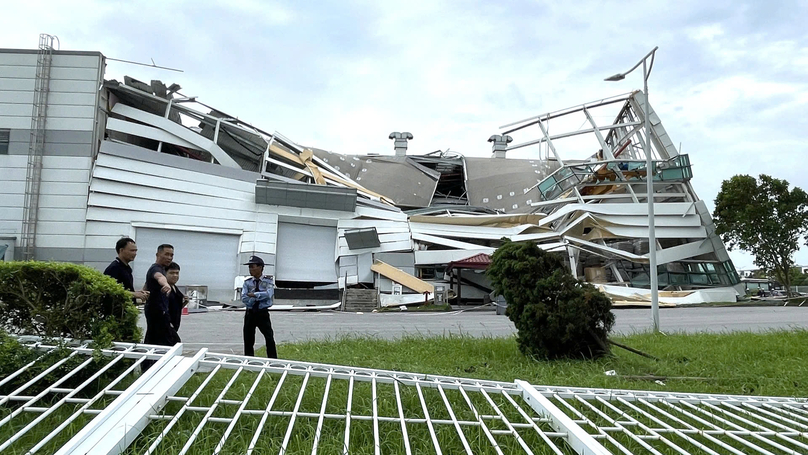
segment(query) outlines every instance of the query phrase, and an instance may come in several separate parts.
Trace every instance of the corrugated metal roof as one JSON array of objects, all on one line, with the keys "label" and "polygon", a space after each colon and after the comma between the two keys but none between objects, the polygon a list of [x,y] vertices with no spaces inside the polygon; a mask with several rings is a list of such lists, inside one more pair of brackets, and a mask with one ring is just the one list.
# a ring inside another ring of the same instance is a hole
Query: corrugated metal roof
[{"label": "corrugated metal roof", "polygon": [[487,269],[491,263],[492,257],[489,255],[484,253],[480,253],[464,259],[450,262],[446,271],[452,270],[454,268],[474,269],[481,270]]}]

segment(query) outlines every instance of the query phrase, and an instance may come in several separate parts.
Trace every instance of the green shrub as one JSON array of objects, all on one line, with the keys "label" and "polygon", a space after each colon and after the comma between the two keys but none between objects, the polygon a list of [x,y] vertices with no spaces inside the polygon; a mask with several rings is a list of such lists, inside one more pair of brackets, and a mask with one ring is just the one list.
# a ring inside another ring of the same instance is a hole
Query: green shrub
[{"label": "green shrub", "polygon": [[12,373],[24,365],[36,359],[40,354],[36,351],[20,344],[17,340],[10,336],[0,328],[0,378],[5,378]]},{"label": "green shrub", "polygon": [[0,327],[10,333],[38,335],[45,337],[67,337],[77,339],[92,339],[101,344],[107,344],[112,341],[138,342],[142,336],[137,325],[138,311],[134,305],[128,292],[113,279],[89,267],[68,263],[27,261],[23,262],[0,262]]},{"label": "green shrub", "polygon": [[611,312],[611,300],[591,285],[576,279],[569,273],[561,259],[555,255],[544,251],[532,242],[513,242],[503,239],[503,245],[495,251],[487,273],[496,292],[504,296],[508,304],[506,314],[514,323],[517,330],[517,341],[520,351],[526,355],[544,359],[567,358],[595,358],[607,353],[607,336],[614,323],[614,316]]}]

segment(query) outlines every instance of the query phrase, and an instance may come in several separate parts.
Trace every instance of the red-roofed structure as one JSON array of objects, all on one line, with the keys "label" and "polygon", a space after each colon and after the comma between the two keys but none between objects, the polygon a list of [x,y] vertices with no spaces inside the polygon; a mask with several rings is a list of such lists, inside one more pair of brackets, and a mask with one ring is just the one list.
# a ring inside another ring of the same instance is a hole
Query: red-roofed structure
[{"label": "red-roofed structure", "polygon": [[483,270],[487,269],[491,262],[492,257],[489,255],[484,253],[480,253],[458,261],[453,261],[448,264],[447,272],[450,271],[454,268],[463,269],[470,269]]}]

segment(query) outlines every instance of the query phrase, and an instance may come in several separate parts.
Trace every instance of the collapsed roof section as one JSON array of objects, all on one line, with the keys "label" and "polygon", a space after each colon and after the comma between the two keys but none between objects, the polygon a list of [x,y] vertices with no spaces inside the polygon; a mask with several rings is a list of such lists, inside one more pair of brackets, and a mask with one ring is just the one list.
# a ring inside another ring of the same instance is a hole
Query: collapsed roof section
[{"label": "collapsed roof section", "polygon": [[[446,263],[476,254],[493,252],[502,239],[535,241],[544,250],[564,253],[572,273],[592,281],[642,287],[649,286],[648,197],[653,198],[655,210],[656,253],[660,286],[684,289],[729,286],[738,284],[738,277],[722,242],[715,232],[709,212],[691,186],[692,173],[689,157],[677,151],[656,113],[646,103],[642,92],[627,94],[533,117],[501,127],[505,132],[491,137],[496,158],[524,147],[539,147],[539,159],[535,161],[491,159],[464,159],[468,181],[486,181],[489,194],[480,194],[472,184],[467,195],[470,205],[486,205],[497,209],[497,214],[464,213],[454,210],[427,212],[409,212],[412,235],[417,245],[415,263],[428,264]],[[603,110],[618,113],[610,125],[598,125],[595,119],[604,117]],[[537,131],[540,137],[515,143],[510,135],[524,136]],[[653,192],[649,197],[646,180],[650,175],[653,180]],[[650,154],[654,166],[649,171],[646,165],[646,154]],[[646,111],[649,115],[650,131],[646,133],[644,126]],[[569,159],[570,155],[579,157],[589,155],[588,160]],[[563,125],[589,125],[565,130]],[[549,134],[551,120],[554,125],[553,136]]]},{"label": "collapsed roof section", "polygon": [[[178,91],[182,88],[175,84],[168,88],[158,80],[148,84],[126,77],[124,83],[113,80],[104,82],[108,95],[106,108],[109,116],[106,127],[106,135],[109,140],[133,144],[161,152],[219,164],[224,166],[258,172],[267,179],[292,184],[312,184],[357,190],[357,203],[399,211],[393,200],[367,188],[356,181],[349,174],[323,160],[310,149],[299,145],[278,133],[269,133],[200,102],[194,97],[186,97]],[[207,108],[207,113],[193,107]]]},{"label": "collapsed roof section", "polygon": [[532,203],[541,200],[536,184],[559,166],[555,160],[528,160],[468,158],[456,152],[440,151],[420,156],[345,155],[315,148],[304,147],[276,132],[269,133],[201,102],[197,98],[183,96],[177,83],[167,87],[160,81],[145,83],[125,76],[124,84],[114,80],[104,82],[109,94],[106,107],[108,111],[107,134],[110,140],[130,143],[153,150],[256,172],[268,179],[291,183],[304,183],[356,189],[361,202],[380,203],[389,208],[413,209],[440,206],[478,206],[504,213],[529,211]]},{"label": "collapsed roof section", "polygon": [[[504,132],[488,140],[494,142],[492,158],[469,158],[455,152],[441,151],[419,156],[405,155],[408,133],[396,133],[396,156],[346,155],[300,145],[278,133],[267,132],[181,94],[177,85],[168,87],[156,80],[146,84],[126,77],[125,82],[105,81],[109,117],[106,130],[109,140],[127,142],[158,151],[260,173],[266,181],[256,187],[256,203],[279,204],[349,211],[357,204],[397,211],[407,210],[408,242],[414,249],[415,265],[444,264],[480,253],[490,254],[505,238],[535,242],[548,251],[564,252],[573,274],[597,281],[648,286],[649,260],[647,201],[650,196],[655,203],[656,249],[661,284],[686,288],[734,285],[738,278],[705,206],[692,189],[689,156],[678,153],[659,118],[639,91],[529,118],[503,127]],[[345,254],[368,248],[362,232],[346,232]],[[506,154],[528,146],[539,148],[536,159],[505,159]],[[615,120],[607,125],[598,125],[594,119],[603,117],[606,109]],[[538,131],[538,137],[515,143],[510,135],[523,136]],[[653,178],[653,194],[647,195],[646,178]],[[588,128],[557,129],[564,125],[588,124]],[[653,168],[647,170],[645,154],[652,154]],[[651,125],[649,133],[644,128],[646,111]],[[586,160],[568,158],[588,156]]]}]

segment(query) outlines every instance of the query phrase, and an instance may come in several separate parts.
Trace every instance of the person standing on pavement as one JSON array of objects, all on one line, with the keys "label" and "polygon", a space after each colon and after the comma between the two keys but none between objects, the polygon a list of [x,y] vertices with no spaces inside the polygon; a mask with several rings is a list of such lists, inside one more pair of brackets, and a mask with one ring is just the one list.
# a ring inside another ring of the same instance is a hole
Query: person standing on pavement
[{"label": "person standing on pavement", "polygon": [[[188,298],[182,294],[182,293],[176,285],[180,276],[180,266],[175,262],[171,262],[166,268],[166,278],[168,283],[171,287],[171,291],[168,297],[168,308],[172,326],[177,333],[180,327],[182,311],[188,301]],[[181,342],[179,335],[177,335],[177,342]]]},{"label": "person standing on pavement", "polygon": [[103,273],[111,277],[124,287],[124,289],[130,292],[133,297],[133,302],[136,303],[135,298],[144,301],[148,298],[148,292],[140,290],[135,291],[132,270],[130,263],[135,260],[138,251],[137,246],[134,240],[127,237],[119,239],[116,243],[116,250],[117,256],[108,266]]},{"label": "person standing on pavement", "polygon": [[273,305],[274,289],[274,282],[271,276],[263,275],[264,262],[259,256],[251,256],[247,264],[249,268],[250,277],[245,280],[242,289],[242,300],[246,309],[243,329],[244,349],[245,356],[254,356],[255,330],[259,329],[266,339],[267,358],[277,358],[277,351],[269,314],[269,307]]},{"label": "person standing on pavement", "polygon": [[[167,280],[165,268],[173,262],[174,250],[173,245],[163,244],[158,247],[155,262],[146,273],[146,288],[150,293],[144,309],[147,328],[144,343],[156,345],[172,346],[179,341],[177,334],[171,323],[171,318],[168,305],[168,298],[172,289]],[[145,360],[142,365],[142,371],[146,371],[155,361]]]}]

